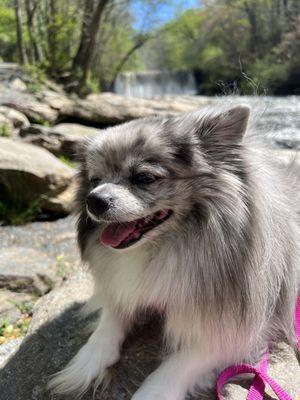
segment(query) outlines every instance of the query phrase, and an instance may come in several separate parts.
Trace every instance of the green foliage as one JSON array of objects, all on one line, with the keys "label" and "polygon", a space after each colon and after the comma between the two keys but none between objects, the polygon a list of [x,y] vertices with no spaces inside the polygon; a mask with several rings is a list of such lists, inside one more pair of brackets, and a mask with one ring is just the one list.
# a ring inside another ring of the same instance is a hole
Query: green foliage
[{"label": "green foliage", "polygon": [[29,80],[27,84],[28,91],[34,94],[36,94],[40,92],[43,85],[46,79],[46,75],[44,70],[42,66],[40,65],[31,65],[27,64],[27,65],[23,67],[25,73]]},{"label": "green foliage", "polygon": [[0,124],[0,137],[10,137],[11,135],[11,129],[8,123],[6,122],[4,122],[4,124],[3,122],[1,126]]},{"label": "green foliage", "polygon": [[294,85],[300,90],[299,83],[295,78],[298,74],[294,71],[300,67],[300,27],[300,3],[295,0],[279,3],[272,0],[211,0],[202,9],[190,10],[186,12],[176,20],[169,23],[162,27],[158,36],[151,44],[146,47],[146,53],[153,62],[155,69],[186,70],[195,70],[201,73],[203,80],[201,90],[208,94],[218,92],[220,86],[237,86],[245,93],[253,92],[253,85],[267,90],[269,94],[278,92],[288,85],[292,86],[291,77],[293,76]]},{"label": "green foliage", "polygon": [[14,10],[12,6],[12,2],[7,2],[3,0],[0,5],[0,58],[4,61],[16,61],[16,47],[17,49],[16,40],[15,17]]},{"label": "green foliage", "polygon": [[17,225],[22,225],[29,222],[33,221],[37,217],[40,212],[40,205],[39,207],[40,201],[38,200],[33,201],[26,207],[20,204],[13,204],[12,202],[8,202],[0,201],[0,226],[8,224]]},{"label": "green foliage", "polygon": [[71,160],[68,158],[62,155],[60,155],[59,158],[59,160],[67,165],[72,168],[75,168],[76,167],[76,163]]},{"label": "green foliage", "polygon": [[[217,92],[222,81],[225,86],[236,85],[247,92],[251,89],[250,81],[274,93],[291,89],[300,91],[299,67],[300,63],[300,0],[207,0],[201,3],[201,8],[188,10],[163,25],[153,22],[153,16],[158,15],[160,4],[176,4],[179,10],[181,2],[170,0],[148,0],[139,4],[136,10],[143,8],[148,11],[143,25],[135,14],[134,1],[128,7],[128,2],[108,1],[97,26],[92,23],[95,8],[89,0],[41,0],[36,2],[32,19],[28,18],[25,2],[20,2],[22,21],[21,28],[26,55],[30,65],[26,71],[30,77],[28,88],[34,95],[39,92],[46,76],[64,83],[69,91],[76,90],[83,95],[102,90],[110,90],[119,71],[139,71],[147,69],[182,70],[197,70],[203,78],[200,88],[208,94]],[[15,13],[12,0],[1,0],[0,11],[0,59],[7,61],[17,61],[18,57]],[[81,57],[81,61],[76,60],[76,55],[80,54],[80,49],[88,49],[93,48],[91,60],[83,73],[85,57]],[[98,27],[94,36],[81,41],[90,26]],[[91,12],[84,15],[86,5]],[[34,1],[28,0],[27,4],[33,5]]]}]

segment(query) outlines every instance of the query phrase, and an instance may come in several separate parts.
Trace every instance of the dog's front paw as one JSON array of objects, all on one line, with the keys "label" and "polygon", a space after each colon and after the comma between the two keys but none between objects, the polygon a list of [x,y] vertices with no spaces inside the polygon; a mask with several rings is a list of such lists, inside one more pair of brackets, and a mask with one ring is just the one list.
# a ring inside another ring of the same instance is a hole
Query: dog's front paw
[{"label": "dog's front paw", "polygon": [[118,361],[119,357],[119,348],[116,346],[112,346],[108,343],[96,347],[89,343],[83,346],[77,354],[62,371],[55,374],[48,385],[48,389],[57,394],[73,394],[79,397],[88,390],[88,389],[93,381],[96,388],[101,384],[105,376],[108,367],[109,367]]}]

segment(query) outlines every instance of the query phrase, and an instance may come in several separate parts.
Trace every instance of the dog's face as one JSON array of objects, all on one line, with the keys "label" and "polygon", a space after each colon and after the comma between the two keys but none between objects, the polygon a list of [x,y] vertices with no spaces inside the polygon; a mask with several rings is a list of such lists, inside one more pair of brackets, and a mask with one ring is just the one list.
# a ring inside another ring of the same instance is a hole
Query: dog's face
[{"label": "dog's face", "polygon": [[246,126],[249,110],[244,107],[239,107],[222,114],[192,113],[182,117],[166,119],[156,118],[135,121],[105,130],[86,144],[80,193],[80,200],[85,202],[85,211],[89,218],[101,226],[100,240],[102,244],[118,250],[139,245],[157,237],[162,233],[177,227],[193,208],[196,183],[211,177],[215,173],[208,157],[209,150],[205,144],[214,143],[218,136],[213,130],[221,130],[224,140],[236,141],[241,138]]}]

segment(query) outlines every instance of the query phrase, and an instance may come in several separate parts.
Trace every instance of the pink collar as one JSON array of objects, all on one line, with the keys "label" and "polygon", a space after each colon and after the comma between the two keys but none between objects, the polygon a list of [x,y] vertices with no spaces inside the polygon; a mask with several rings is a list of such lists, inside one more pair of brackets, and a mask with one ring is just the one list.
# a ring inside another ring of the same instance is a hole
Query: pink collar
[{"label": "pink collar", "polygon": [[[253,366],[247,364],[243,364],[229,367],[224,370],[219,376],[217,382],[217,399],[222,400],[222,394],[221,394],[223,386],[227,383],[227,381],[234,377],[234,376],[246,373],[251,373],[255,376],[252,384],[248,393],[247,400],[263,400],[265,389],[265,385],[268,384],[277,396],[279,400],[292,400],[292,398],[285,392],[281,386],[277,383],[267,374],[268,364],[268,352],[266,352],[257,368]],[[295,326],[298,348],[300,352],[300,297],[298,297],[296,305],[295,316]]]}]

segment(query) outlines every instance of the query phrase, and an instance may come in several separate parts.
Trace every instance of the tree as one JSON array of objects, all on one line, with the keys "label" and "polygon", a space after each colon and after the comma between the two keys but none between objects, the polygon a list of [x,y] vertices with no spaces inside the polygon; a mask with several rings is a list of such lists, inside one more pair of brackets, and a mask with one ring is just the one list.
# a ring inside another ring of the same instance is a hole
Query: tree
[{"label": "tree", "polygon": [[27,63],[27,57],[23,39],[22,22],[21,8],[20,7],[19,0],[14,0],[14,4],[16,21],[17,40],[17,44],[18,46],[20,63],[23,64]]},{"label": "tree", "polygon": [[29,41],[30,45],[29,47],[30,59],[32,63],[39,62],[41,62],[42,58],[42,51],[40,46],[37,40],[36,39],[37,36],[35,22],[35,15],[38,8],[39,2],[38,0],[25,0],[26,21],[27,25],[27,29],[29,37]]},{"label": "tree", "polygon": [[97,34],[99,29],[101,19],[106,7],[111,0],[96,0],[96,2],[92,0],[85,0],[84,14],[83,17],[80,43],[72,65],[72,78],[77,80],[76,85],[77,91],[80,92],[86,83],[89,70],[95,47]]}]

